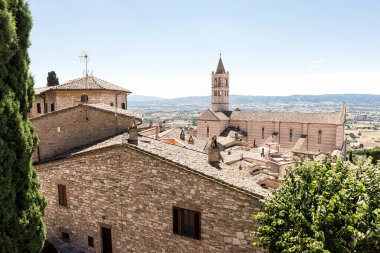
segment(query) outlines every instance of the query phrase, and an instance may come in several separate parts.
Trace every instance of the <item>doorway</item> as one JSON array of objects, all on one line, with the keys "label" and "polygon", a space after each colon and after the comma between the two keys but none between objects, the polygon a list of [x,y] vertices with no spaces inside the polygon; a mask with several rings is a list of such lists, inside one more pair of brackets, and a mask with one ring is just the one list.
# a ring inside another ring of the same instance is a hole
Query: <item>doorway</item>
[{"label": "doorway", "polygon": [[111,229],[109,228],[101,227],[102,241],[102,252],[105,253],[112,253],[112,240]]}]

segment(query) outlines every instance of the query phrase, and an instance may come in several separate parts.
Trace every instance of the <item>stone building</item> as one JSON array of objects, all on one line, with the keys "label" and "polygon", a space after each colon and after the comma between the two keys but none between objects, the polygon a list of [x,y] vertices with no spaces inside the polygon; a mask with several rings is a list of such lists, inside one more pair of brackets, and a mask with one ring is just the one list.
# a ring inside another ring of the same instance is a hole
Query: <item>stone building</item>
[{"label": "stone building", "polygon": [[317,152],[330,153],[336,149],[343,150],[345,147],[345,137],[346,107],[343,102],[340,112],[332,113],[310,113],[288,112],[247,112],[236,109],[231,111],[229,107],[229,72],[226,72],[221,58],[220,57],[216,72],[212,72],[211,79],[211,87],[212,103],[211,108],[203,112],[197,121],[197,135],[201,137],[210,137],[214,135],[220,136],[226,129],[233,128],[240,130],[244,132],[244,140],[248,143],[257,146],[264,144],[269,138],[283,147],[289,149],[296,149],[300,153],[319,153]]},{"label": "stone building", "polygon": [[110,83],[93,76],[87,76],[72,80],[60,85],[35,89],[35,99],[28,115],[31,118],[50,112],[59,110],[76,105],[81,102],[90,103],[102,103],[122,109],[127,109],[127,97],[131,92],[123,88]]},{"label": "stone building", "polygon": [[[221,152],[215,144],[210,153],[188,146],[180,146],[162,142],[153,138],[137,136],[137,127],[142,121],[142,115],[107,104],[107,100],[87,102],[74,100],[85,91],[80,89],[77,93],[71,93],[68,103],[51,112],[30,118],[40,138],[39,146],[32,155],[41,185],[40,189],[48,201],[44,217],[49,241],[54,244],[58,241],[67,248],[78,248],[77,252],[264,252],[250,245],[254,239],[249,235],[249,231],[254,230],[256,225],[250,216],[263,208],[259,200],[270,194],[263,184],[277,178],[270,173],[253,175],[247,170],[238,169],[248,161],[238,160],[228,164],[218,160],[227,154]],[[191,144],[191,136],[180,136],[193,146],[200,147],[202,143]],[[91,98],[90,90],[85,90],[86,94]]]}]

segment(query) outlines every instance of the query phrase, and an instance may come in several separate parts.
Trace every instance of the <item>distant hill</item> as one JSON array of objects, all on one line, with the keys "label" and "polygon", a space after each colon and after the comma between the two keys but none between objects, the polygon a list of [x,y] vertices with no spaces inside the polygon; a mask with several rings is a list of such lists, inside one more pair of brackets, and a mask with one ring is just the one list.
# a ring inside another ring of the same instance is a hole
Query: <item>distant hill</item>
[{"label": "distant hill", "polygon": [[[329,94],[327,95],[302,95],[280,96],[257,96],[235,95],[230,95],[230,103],[234,105],[255,104],[282,103],[291,104],[303,102],[308,103],[338,103],[345,102],[352,105],[365,104],[380,104],[380,95],[360,94]],[[167,106],[186,105],[208,106],[211,102],[211,96],[197,96],[183,97],[171,99],[167,99],[158,97],[134,95],[128,96],[128,102],[130,106],[153,105]]]}]

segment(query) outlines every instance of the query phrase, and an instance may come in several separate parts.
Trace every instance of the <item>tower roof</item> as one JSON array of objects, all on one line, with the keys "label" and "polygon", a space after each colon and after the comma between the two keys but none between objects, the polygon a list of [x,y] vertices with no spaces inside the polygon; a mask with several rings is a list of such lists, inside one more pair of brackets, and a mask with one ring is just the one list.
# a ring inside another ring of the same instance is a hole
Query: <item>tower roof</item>
[{"label": "tower roof", "polygon": [[226,72],[221,58],[220,56],[216,72],[216,74],[225,74]]}]

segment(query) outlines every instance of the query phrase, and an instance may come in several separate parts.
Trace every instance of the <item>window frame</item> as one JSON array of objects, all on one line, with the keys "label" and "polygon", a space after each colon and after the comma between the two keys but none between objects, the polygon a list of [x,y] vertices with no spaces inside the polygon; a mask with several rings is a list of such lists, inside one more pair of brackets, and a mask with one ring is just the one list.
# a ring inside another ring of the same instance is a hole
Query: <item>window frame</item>
[{"label": "window frame", "polygon": [[67,202],[67,190],[66,185],[60,184],[57,185],[58,191],[58,202],[59,206],[61,206],[68,207]]},{"label": "window frame", "polygon": [[322,130],[318,130],[318,136],[317,143],[320,144],[322,143]]},{"label": "window frame", "polygon": [[40,114],[42,113],[41,107],[41,103],[37,103],[36,105],[37,109],[37,113]]},{"label": "window frame", "polygon": [[197,240],[201,240],[201,212],[199,211],[192,210],[173,206],[172,210],[173,226],[173,234]]}]

